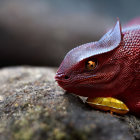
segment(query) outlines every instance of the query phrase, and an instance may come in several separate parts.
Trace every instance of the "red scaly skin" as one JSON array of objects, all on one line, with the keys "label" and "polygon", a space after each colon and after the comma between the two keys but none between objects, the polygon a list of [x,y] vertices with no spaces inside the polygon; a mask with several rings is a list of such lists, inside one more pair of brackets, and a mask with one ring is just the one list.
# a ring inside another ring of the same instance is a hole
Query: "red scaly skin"
[{"label": "red scaly skin", "polygon": [[[83,96],[92,98],[97,97],[113,97],[119,99],[125,103],[133,114],[140,116],[140,24],[132,26],[126,27],[122,31],[119,19],[113,29],[106,33],[99,41],[95,42],[88,43],[80,46],[73,49],[66,55],[57,72],[55,78],[59,85],[66,90],[75,94]],[[95,58],[98,62],[96,68],[92,70],[88,70],[86,66],[88,60],[94,60]]]}]

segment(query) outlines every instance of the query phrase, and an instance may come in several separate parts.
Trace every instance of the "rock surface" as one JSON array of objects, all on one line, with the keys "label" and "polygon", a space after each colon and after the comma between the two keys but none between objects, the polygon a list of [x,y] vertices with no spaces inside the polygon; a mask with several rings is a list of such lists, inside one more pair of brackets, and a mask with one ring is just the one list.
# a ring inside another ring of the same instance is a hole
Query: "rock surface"
[{"label": "rock surface", "polygon": [[82,102],[80,98],[72,94],[66,93],[60,88],[54,80],[55,72],[55,68],[48,68],[26,67],[13,67],[9,68],[5,68],[0,70],[0,140],[64,140],[95,140],[93,139],[102,140],[136,140],[140,139],[140,119],[134,116],[129,114],[124,116],[111,115],[111,114],[92,109],[92,108]]}]

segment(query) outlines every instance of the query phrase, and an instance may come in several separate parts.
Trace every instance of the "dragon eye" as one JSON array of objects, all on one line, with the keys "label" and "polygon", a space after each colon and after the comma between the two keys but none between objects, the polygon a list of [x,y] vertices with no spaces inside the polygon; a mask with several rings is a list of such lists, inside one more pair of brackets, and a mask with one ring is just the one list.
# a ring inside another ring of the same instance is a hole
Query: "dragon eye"
[{"label": "dragon eye", "polygon": [[93,60],[88,60],[86,63],[86,67],[88,70],[92,70],[96,68],[97,64],[97,60],[95,59]]}]

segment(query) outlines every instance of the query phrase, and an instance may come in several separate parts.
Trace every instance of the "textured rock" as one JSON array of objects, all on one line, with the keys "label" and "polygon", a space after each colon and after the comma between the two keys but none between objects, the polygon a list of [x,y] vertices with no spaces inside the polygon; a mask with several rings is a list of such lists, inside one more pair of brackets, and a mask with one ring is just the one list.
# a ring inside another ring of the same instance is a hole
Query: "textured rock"
[{"label": "textured rock", "polygon": [[52,140],[91,140],[95,139],[102,140],[136,140],[140,139],[140,119],[134,116],[129,114],[125,116],[110,115],[112,114],[92,109],[92,108],[82,102],[80,98],[72,94],[66,93],[60,88],[54,80],[55,70],[54,68],[15,67],[0,69],[0,134],[0,140],[32,140],[45,140],[43,139]]}]

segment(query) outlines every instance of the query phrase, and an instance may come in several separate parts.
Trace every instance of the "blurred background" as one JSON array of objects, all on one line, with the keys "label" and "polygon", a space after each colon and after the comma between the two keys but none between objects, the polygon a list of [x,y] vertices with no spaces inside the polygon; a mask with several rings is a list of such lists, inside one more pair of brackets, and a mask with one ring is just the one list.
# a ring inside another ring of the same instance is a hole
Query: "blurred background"
[{"label": "blurred background", "polygon": [[24,65],[47,66],[59,66],[65,55],[69,50],[81,44],[98,40],[105,32],[115,24],[117,16],[123,25],[130,20],[136,17],[140,16],[140,0],[76,0],[0,0],[0,67],[18,65]]}]

